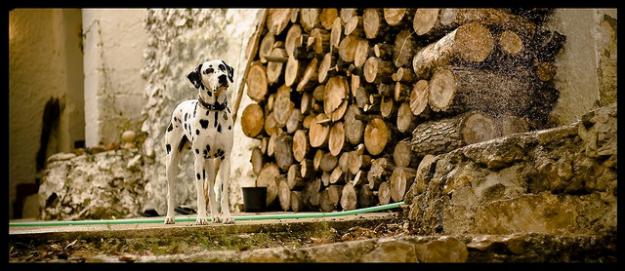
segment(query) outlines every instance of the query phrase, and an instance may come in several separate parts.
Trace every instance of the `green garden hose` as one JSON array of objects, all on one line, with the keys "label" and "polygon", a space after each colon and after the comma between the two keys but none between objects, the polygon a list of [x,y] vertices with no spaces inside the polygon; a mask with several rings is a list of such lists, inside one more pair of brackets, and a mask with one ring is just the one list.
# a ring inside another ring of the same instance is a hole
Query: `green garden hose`
[{"label": "green garden hose", "polygon": [[[403,201],[390,204],[345,211],[335,212],[313,213],[274,214],[234,216],[234,221],[246,221],[276,219],[293,219],[316,218],[336,217],[374,212],[388,210],[400,207],[404,203]],[[82,225],[103,225],[126,224],[157,224],[164,223],[164,218],[142,219],[144,218],[132,218],[130,219],[118,219],[96,220],[59,221],[46,221],[24,222],[17,222],[9,223],[9,227],[34,227],[57,226]],[[193,216],[188,216],[186,217],[180,217],[176,219],[176,222],[194,222],[196,218]]]}]

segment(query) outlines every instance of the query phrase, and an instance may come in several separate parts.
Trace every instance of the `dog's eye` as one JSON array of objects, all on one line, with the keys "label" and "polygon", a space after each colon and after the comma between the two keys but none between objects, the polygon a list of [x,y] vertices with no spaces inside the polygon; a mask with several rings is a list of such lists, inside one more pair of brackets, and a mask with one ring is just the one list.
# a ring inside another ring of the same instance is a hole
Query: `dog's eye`
[{"label": "dog's eye", "polygon": [[214,69],[209,67],[209,68],[205,70],[205,74],[213,73],[214,71]]},{"label": "dog's eye", "polygon": [[225,66],[222,64],[221,64],[217,67],[219,67],[220,71],[224,71],[225,70]]}]

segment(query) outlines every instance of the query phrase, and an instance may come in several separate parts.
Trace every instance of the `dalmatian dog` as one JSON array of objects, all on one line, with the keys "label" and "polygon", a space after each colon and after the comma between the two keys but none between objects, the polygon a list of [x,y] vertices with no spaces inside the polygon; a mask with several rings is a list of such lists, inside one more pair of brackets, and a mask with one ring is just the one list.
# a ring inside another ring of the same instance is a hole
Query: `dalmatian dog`
[{"label": "dalmatian dog", "polygon": [[[200,64],[186,76],[198,91],[197,99],[183,101],[175,107],[165,134],[167,190],[167,212],[164,224],[175,224],[174,211],[175,202],[174,193],[179,162],[183,150],[190,149],[194,156],[194,175],[197,193],[197,215],[196,224],[203,225],[208,224],[206,200],[214,222],[233,223],[228,204],[229,200],[229,186],[230,156],[233,143],[233,125],[227,98],[227,89],[233,82],[233,69],[222,60],[212,60]],[[218,172],[220,176],[216,179]]]}]

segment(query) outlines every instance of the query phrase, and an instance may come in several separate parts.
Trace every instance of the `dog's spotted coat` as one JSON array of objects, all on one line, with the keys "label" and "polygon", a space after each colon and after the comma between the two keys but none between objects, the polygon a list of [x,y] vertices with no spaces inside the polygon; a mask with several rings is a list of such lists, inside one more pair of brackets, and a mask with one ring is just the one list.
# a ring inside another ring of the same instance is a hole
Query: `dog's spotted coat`
[{"label": "dog's spotted coat", "polygon": [[[196,224],[208,224],[206,203],[207,197],[211,216],[216,222],[233,223],[228,205],[229,197],[229,187],[230,155],[233,141],[232,134],[232,120],[229,116],[231,112],[227,100],[227,88],[233,81],[233,68],[221,60],[212,60],[201,64],[192,72],[186,76],[198,90],[198,99],[184,101],[177,105],[173,111],[169,125],[165,133],[165,148],[167,155],[166,168],[168,188],[166,225],[175,223],[174,214],[175,200],[173,196],[179,161],[181,157],[181,151],[186,148],[191,149],[195,159],[194,165],[197,196],[197,215]],[[221,177],[216,179],[218,171]]]}]

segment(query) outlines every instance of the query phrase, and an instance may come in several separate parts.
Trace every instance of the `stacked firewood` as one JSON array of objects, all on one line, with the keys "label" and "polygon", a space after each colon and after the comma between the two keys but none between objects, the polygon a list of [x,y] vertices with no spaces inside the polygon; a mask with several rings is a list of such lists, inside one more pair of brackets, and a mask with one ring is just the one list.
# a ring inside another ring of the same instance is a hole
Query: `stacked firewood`
[{"label": "stacked firewood", "polygon": [[424,156],[440,154],[468,144],[479,142],[500,136],[544,127],[558,94],[551,81],[555,74],[554,57],[564,40],[563,35],[543,29],[536,21],[549,13],[542,10],[530,11],[487,9],[329,9],[268,9],[256,57],[246,76],[248,96],[255,101],[244,109],[241,119],[243,132],[248,136],[260,140],[260,145],[252,150],[251,161],[258,185],[268,187],[267,205],[294,211],[311,210],[318,211],[347,210],[400,201],[413,182],[419,163]]}]

